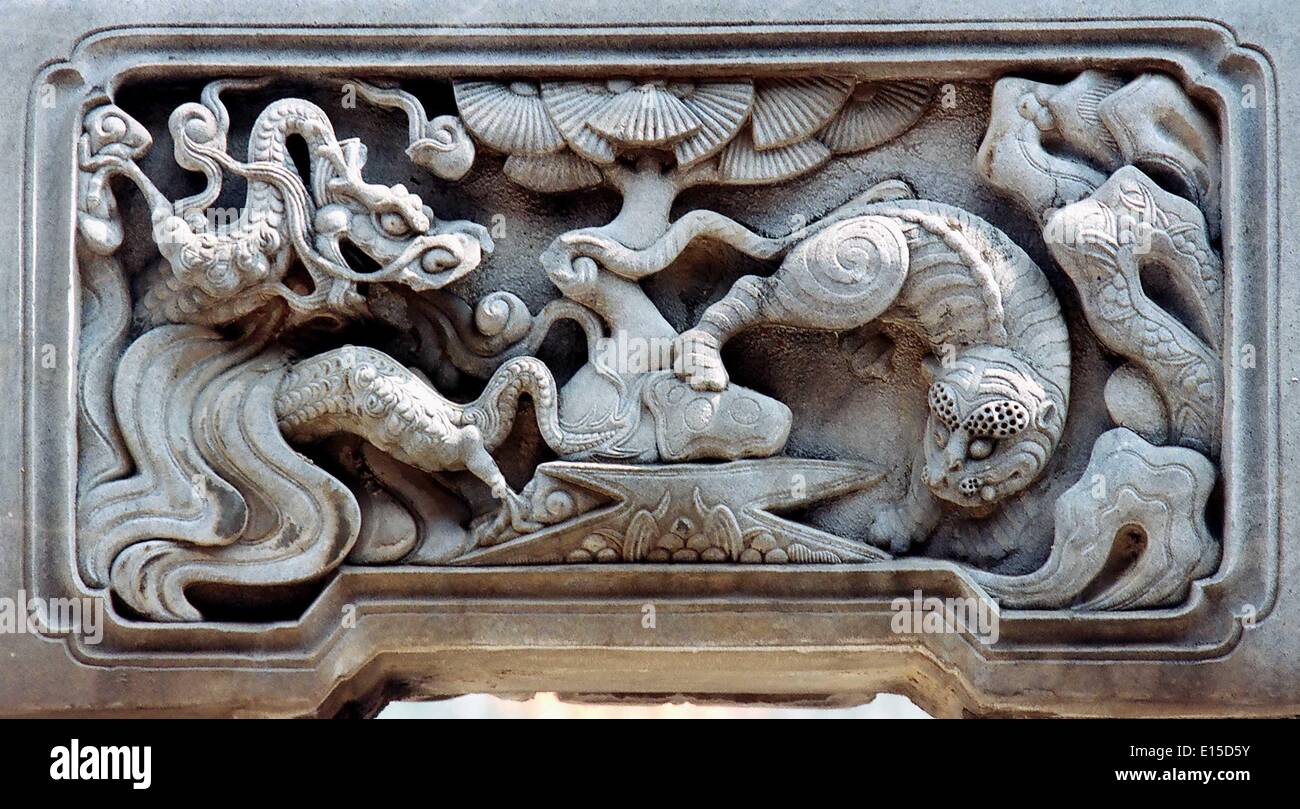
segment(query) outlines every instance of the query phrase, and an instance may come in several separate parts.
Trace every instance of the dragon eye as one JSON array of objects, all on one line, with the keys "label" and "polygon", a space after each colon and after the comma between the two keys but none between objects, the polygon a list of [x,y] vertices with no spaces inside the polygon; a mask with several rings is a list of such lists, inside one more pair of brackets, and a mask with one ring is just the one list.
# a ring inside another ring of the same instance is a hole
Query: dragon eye
[{"label": "dragon eye", "polygon": [[967,451],[970,458],[974,460],[982,460],[988,458],[992,453],[995,447],[995,442],[987,438],[975,438],[970,441]]},{"label": "dragon eye", "polygon": [[411,231],[404,217],[399,214],[391,212],[387,212],[379,215],[378,222],[380,229],[389,236],[398,237],[406,235]]}]

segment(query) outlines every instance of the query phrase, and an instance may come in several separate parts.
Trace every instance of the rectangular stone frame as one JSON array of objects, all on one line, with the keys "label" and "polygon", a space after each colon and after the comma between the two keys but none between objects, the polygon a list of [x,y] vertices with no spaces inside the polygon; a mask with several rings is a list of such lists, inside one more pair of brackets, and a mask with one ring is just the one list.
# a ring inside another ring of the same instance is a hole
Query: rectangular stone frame
[{"label": "rectangular stone frame", "polygon": [[[19,671],[62,670],[64,687],[0,678],[0,713],[56,711],[295,714],[361,712],[389,697],[551,690],[584,695],[725,698],[837,703],[863,701],[878,691],[902,692],[936,714],[1295,713],[1300,702],[1294,639],[1281,630],[1298,614],[1296,588],[1282,573],[1297,549],[1296,527],[1280,506],[1296,494],[1295,431],[1283,422],[1281,404],[1297,373],[1280,336],[1294,336],[1296,280],[1281,273],[1280,256],[1296,249],[1294,234],[1282,234],[1280,188],[1283,132],[1272,52],[1241,44],[1233,28],[1206,20],[944,20],[912,12],[907,22],[534,24],[522,6],[512,21],[439,27],[352,25],[306,27],[114,25],[83,33],[69,50],[49,53],[29,86],[14,80],[3,92],[27,113],[21,143],[9,123],[5,158],[22,194],[3,213],[5,231],[19,247],[4,269],[6,342],[19,348],[20,363],[5,368],[9,390],[21,393],[21,420],[5,432],[3,480],[5,524],[0,583],[45,597],[85,594],[72,561],[76,466],[76,350],[80,306],[73,234],[76,138],[85,103],[95,90],[150,76],[203,77],[267,71],[333,76],[607,75],[656,65],[697,75],[842,70],[954,81],[989,81],[1015,71],[1090,66],[1167,71],[1217,116],[1224,146],[1223,231],[1228,346],[1256,345],[1258,368],[1247,371],[1225,362],[1226,398],[1222,468],[1225,497],[1224,558],[1218,574],[1195,585],[1187,603],[1175,609],[1083,614],[1055,611],[1006,611],[993,646],[967,635],[898,635],[890,631],[890,600],[920,590],[943,597],[980,593],[955,565],[918,560],[863,566],[763,568],[559,567],[476,569],[346,568],[298,621],[276,624],[163,625],[111,617],[104,643],[0,636],[0,651],[22,647]],[[53,108],[38,102],[41,85],[59,87]],[[574,4],[572,20],[610,18],[610,7],[596,16]],[[59,31],[72,36],[87,21],[63,17]],[[108,22],[126,14],[104,3],[95,12]],[[107,705],[95,696],[110,681],[119,683]],[[1257,37],[1273,37],[1259,14],[1251,23]],[[655,629],[642,627],[646,604],[655,607]],[[1246,85],[1255,87],[1254,108],[1240,103]]]}]

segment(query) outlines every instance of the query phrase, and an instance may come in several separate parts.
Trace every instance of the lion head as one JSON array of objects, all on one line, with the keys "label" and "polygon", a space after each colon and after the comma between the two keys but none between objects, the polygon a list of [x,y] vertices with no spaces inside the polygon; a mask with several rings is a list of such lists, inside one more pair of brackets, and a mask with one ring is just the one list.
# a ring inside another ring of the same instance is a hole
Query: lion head
[{"label": "lion head", "polygon": [[952,362],[931,371],[933,378],[928,394],[929,415],[926,428],[924,481],[933,493],[944,500],[968,508],[982,509],[1026,488],[1039,476],[1062,434],[1065,412],[1064,398],[1044,381],[1026,361],[1007,348],[977,345],[960,352]]}]

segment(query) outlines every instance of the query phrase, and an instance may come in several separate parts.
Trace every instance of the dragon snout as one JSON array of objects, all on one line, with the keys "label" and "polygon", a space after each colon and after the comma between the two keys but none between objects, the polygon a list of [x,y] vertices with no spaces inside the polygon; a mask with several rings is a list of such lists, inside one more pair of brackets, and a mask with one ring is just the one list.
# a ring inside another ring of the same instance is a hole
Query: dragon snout
[{"label": "dragon snout", "polygon": [[450,246],[436,245],[424,252],[420,259],[420,267],[425,273],[435,274],[459,266],[467,264],[477,264],[477,257],[476,244],[460,238],[459,250]]},{"label": "dragon snout", "polygon": [[417,233],[422,234],[428,232],[431,226],[431,220],[419,207],[409,210],[404,214],[412,229]]},{"label": "dragon snout", "polygon": [[420,197],[409,191],[403,185],[397,184],[388,189],[388,199],[379,206],[379,212],[384,213],[394,213],[400,215],[417,234],[424,234],[430,229],[432,222]]}]

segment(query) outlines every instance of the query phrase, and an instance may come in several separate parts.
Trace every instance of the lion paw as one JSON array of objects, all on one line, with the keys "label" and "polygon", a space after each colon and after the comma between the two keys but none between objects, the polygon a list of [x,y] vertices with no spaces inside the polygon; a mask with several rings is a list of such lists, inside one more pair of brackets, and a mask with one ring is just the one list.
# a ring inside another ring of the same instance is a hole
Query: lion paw
[{"label": "lion paw", "polygon": [[717,338],[707,332],[697,329],[692,329],[683,333],[676,338],[673,345],[673,368],[678,377],[697,391],[708,391],[719,392],[725,390],[729,383],[729,378],[720,355],[720,346]]}]

